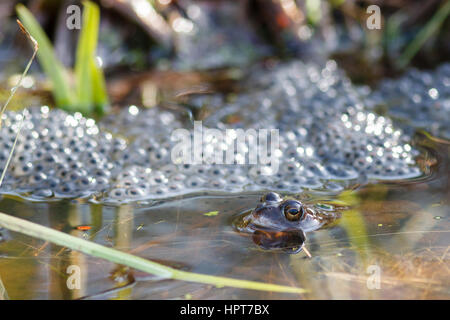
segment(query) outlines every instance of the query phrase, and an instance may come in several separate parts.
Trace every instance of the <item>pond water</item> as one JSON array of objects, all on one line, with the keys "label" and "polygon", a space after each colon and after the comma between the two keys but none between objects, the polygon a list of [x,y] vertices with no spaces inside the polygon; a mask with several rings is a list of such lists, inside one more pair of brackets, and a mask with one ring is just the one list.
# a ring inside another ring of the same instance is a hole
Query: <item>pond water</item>
[{"label": "pond water", "polygon": [[[253,243],[251,236],[237,232],[232,221],[243,212],[256,207],[262,192],[230,195],[202,195],[179,197],[148,204],[129,204],[116,207],[78,201],[32,202],[5,195],[0,203],[3,212],[10,214],[108,246],[116,248],[175,268],[193,272],[300,287],[309,291],[301,295],[274,293],[230,288],[170,280],[164,280],[26,236],[3,230],[0,245],[0,278],[9,298],[16,299],[210,299],[404,299],[449,299],[449,222],[450,176],[449,164],[450,146],[448,142],[426,137],[417,137],[418,145],[425,147],[419,161],[432,169],[424,177],[386,183],[371,183],[353,192],[345,199],[351,203],[334,226],[308,233],[305,245],[311,255],[309,259],[303,250],[296,254],[290,254],[277,250],[263,250]],[[78,265],[82,271],[81,289],[70,290],[67,286],[67,268],[71,265]],[[370,276],[379,270],[380,276],[379,290],[370,285]]]}]

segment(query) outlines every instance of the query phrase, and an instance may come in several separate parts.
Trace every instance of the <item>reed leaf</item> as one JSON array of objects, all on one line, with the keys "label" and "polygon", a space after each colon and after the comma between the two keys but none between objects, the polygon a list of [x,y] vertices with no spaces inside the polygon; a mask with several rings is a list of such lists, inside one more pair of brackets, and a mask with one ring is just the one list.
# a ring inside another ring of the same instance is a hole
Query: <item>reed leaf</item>
[{"label": "reed leaf", "polygon": [[99,9],[97,5],[88,1],[83,2],[84,7],[83,16],[83,22],[76,53],[75,71],[76,79],[76,87],[78,108],[83,113],[87,114],[92,113],[94,92],[93,83],[93,67],[95,59],[98,37],[98,33],[100,17]]},{"label": "reed leaf", "polygon": [[53,46],[42,28],[29,10],[23,4],[17,4],[16,9],[17,13],[21,21],[26,28],[39,45],[38,59],[45,73],[48,75],[52,82],[53,88],[52,92],[56,103],[59,107],[71,110],[70,109],[74,104],[74,98],[70,90],[66,72],[61,62],[56,58]]}]

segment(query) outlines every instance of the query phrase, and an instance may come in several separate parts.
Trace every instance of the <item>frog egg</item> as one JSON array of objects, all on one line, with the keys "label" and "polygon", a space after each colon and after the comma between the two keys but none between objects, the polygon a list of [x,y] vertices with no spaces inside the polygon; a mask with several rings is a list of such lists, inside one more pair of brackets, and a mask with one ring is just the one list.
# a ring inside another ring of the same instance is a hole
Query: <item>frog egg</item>
[{"label": "frog egg", "polygon": [[259,176],[254,179],[254,182],[259,185],[265,187],[270,187],[274,182],[274,178],[270,176]]},{"label": "frog egg", "polygon": [[198,166],[194,166],[193,171],[196,174],[202,175],[206,175],[212,170],[210,165],[196,165]]},{"label": "frog egg", "polygon": [[187,176],[185,174],[181,173],[176,173],[172,174],[169,178],[170,181],[182,182],[186,180],[187,178]]},{"label": "frog egg", "polygon": [[63,194],[67,196],[74,196],[77,194],[78,190],[74,182],[64,182],[56,189],[56,193],[59,194]]},{"label": "frog egg", "polygon": [[288,158],[297,158],[299,155],[296,146],[291,146],[281,150],[283,150],[283,155]]},{"label": "frog egg", "polygon": [[271,167],[267,166],[253,166],[249,169],[248,174],[248,176],[254,179],[262,175],[266,176],[273,175],[274,172],[273,171]]},{"label": "frog egg", "polygon": [[175,182],[170,182],[167,186],[168,193],[169,192],[177,192],[181,191],[185,189],[185,187],[182,183],[174,181]]},{"label": "frog egg", "polygon": [[167,195],[168,191],[167,187],[163,185],[160,185],[156,186],[152,186],[149,192],[149,194],[157,196],[160,196]]},{"label": "frog egg", "polygon": [[168,176],[170,176],[174,174],[178,171],[177,167],[173,164],[168,164],[166,165],[165,165],[158,169],[165,175]]},{"label": "frog egg", "polygon": [[166,184],[168,180],[164,174],[160,172],[152,172],[152,174],[150,176],[149,181],[150,185],[154,185],[153,186],[157,185],[161,185]]},{"label": "frog egg", "polygon": [[14,164],[18,163],[22,164],[26,163],[30,161],[31,157],[22,153],[17,152],[17,150],[16,149],[12,157],[12,163]]},{"label": "frog egg", "polygon": [[149,153],[150,163],[157,163],[167,161],[167,156],[168,158],[169,153],[166,149],[162,148],[160,148],[160,149],[152,151]]},{"label": "frog egg", "polygon": [[128,176],[121,179],[117,179],[117,184],[123,187],[129,187],[137,185],[139,183],[139,179],[136,177],[132,176]]},{"label": "frog egg", "polygon": [[85,176],[83,176],[81,177],[75,181],[76,186],[82,190],[90,190],[94,189],[96,184],[96,180],[94,178]]},{"label": "frog egg", "polygon": [[147,171],[149,172],[144,171],[140,171],[136,173],[136,179],[137,179],[139,183],[146,182],[150,179],[151,175],[151,170]]},{"label": "frog egg", "polygon": [[0,150],[0,164],[2,164],[1,168],[2,167],[3,168],[9,156],[10,151],[8,150],[2,149],[4,150]]},{"label": "frog egg", "polygon": [[59,169],[56,173],[56,177],[60,178],[61,179],[65,180],[69,179],[68,176],[69,178],[70,171],[66,168],[63,168]]},{"label": "frog egg", "polygon": [[226,185],[226,180],[225,180],[221,178],[215,178],[208,181],[207,185],[209,188],[218,189],[224,189]]},{"label": "frog egg", "polygon": [[226,179],[226,183],[227,185],[238,186],[242,186],[248,183],[249,182],[247,178],[241,175],[231,175]]},{"label": "frog egg", "polygon": [[33,164],[34,171],[35,173],[38,172],[44,172],[45,168],[41,163],[40,161],[34,161]]},{"label": "frog egg", "polygon": [[142,189],[138,187],[132,187],[126,189],[126,194],[127,198],[134,199],[139,199],[144,197],[145,195],[145,191]]},{"label": "frog egg", "polygon": [[110,150],[110,148],[107,144],[107,142],[104,142],[103,144],[102,142],[96,150],[96,152],[97,152],[101,155],[105,156],[109,154]]},{"label": "frog egg", "polygon": [[[64,154],[62,155],[61,156],[61,162],[69,165],[77,161],[77,155],[73,154]],[[44,157],[37,157],[37,160],[40,160]]]},{"label": "frog egg", "polygon": [[14,165],[11,169],[11,171],[14,176],[22,176],[31,174],[33,170],[33,166],[32,162],[27,162],[23,164],[18,163],[20,164]]},{"label": "frog egg", "polygon": [[51,141],[48,141],[41,143],[39,146],[40,149],[47,153],[52,152],[58,148],[58,144],[55,142]]},{"label": "frog egg", "polygon": [[305,164],[305,170],[308,171],[314,175],[315,177],[323,179],[329,179],[330,177],[329,173],[327,171],[321,164],[309,162]]},{"label": "frog egg", "polygon": [[194,171],[195,167],[193,164],[187,163],[182,163],[184,164],[180,164],[180,170],[187,173],[192,172]]},{"label": "frog egg", "polygon": [[208,170],[208,175],[214,177],[223,177],[227,175],[227,171],[226,168],[215,166],[214,166]]},{"label": "frog egg", "polygon": [[127,145],[126,141],[123,139],[119,138],[115,138],[112,143],[112,153],[116,155],[120,153],[126,149]]},{"label": "frog egg", "polygon": [[186,180],[185,185],[190,188],[201,188],[205,185],[206,181],[202,178],[197,176],[194,176],[190,177]]},{"label": "frog egg", "polygon": [[71,163],[70,162],[69,167],[71,171],[75,170],[79,170],[83,168],[84,168],[83,163],[82,163],[78,161],[75,161]]},{"label": "frog egg", "polygon": [[80,171],[82,170],[80,169],[76,171],[72,170],[69,171],[64,180],[65,181],[70,182],[74,182],[74,183],[78,180],[84,177],[84,172]]},{"label": "frog egg", "polygon": [[271,187],[275,189],[276,190],[289,190],[292,186],[288,181],[280,180],[273,183],[272,183]]},{"label": "frog egg", "polygon": [[132,166],[127,166],[126,168],[121,170],[117,175],[116,179],[118,179],[119,180],[137,176],[136,175],[136,167]]},{"label": "frog egg", "polygon": [[294,161],[288,161],[281,164],[280,172],[283,174],[294,174],[294,173],[299,171],[301,166],[302,165],[298,162]]},{"label": "frog egg", "polygon": [[113,188],[108,194],[110,198],[115,199],[121,200],[126,198],[127,194],[127,190],[124,188]]},{"label": "frog egg", "polygon": [[99,157],[92,156],[88,158],[86,164],[87,166],[96,168],[97,167],[102,166],[105,162],[105,160]]},{"label": "frog egg", "polygon": [[57,188],[60,183],[60,179],[56,178],[53,176],[50,177],[49,176],[45,182],[45,187],[46,185],[49,189],[54,190]]},{"label": "frog egg", "polygon": [[98,190],[104,190],[109,186],[109,182],[108,178],[104,177],[97,177],[95,178],[96,184],[95,189]]},{"label": "frog egg", "polygon": [[144,181],[140,181],[136,186],[136,188],[137,188],[141,189],[144,193],[148,193],[151,187],[152,186],[148,183]]},{"label": "frog egg", "polygon": [[85,148],[89,150],[95,149],[98,145],[98,144],[95,140],[91,139],[88,139],[84,144]]},{"label": "frog egg", "polygon": [[47,175],[41,172],[36,172],[29,176],[29,183],[32,185],[34,185],[42,183],[47,179]]},{"label": "frog egg", "polygon": [[102,168],[98,168],[93,170],[92,175],[96,178],[104,177],[105,178],[109,178],[111,176],[111,172],[109,170]]}]

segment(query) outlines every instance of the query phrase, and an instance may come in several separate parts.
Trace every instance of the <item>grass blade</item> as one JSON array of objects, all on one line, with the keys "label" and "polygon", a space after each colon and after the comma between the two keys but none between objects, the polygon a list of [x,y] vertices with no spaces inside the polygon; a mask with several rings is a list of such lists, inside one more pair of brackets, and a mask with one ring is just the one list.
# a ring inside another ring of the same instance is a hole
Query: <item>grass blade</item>
[{"label": "grass blade", "polygon": [[411,43],[407,47],[403,53],[399,58],[396,65],[400,68],[403,68],[407,66],[411,60],[416,54],[424,44],[440,27],[450,13],[450,0],[447,0],[441,8],[439,8],[432,18],[427,23],[418,33]]},{"label": "grass blade", "polygon": [[33,38],[36,40],[39,45],[38,58],[41,65],[44,71],[51,79],[53,86],[53,95],[56,103],[59,107],[69,109],[74,105],[74,100],[71,94],[66,75],[66,71],[60,61],[55,57],[54,50],[47,36],[30,11],[23,4],[18,4],[15,8],[20,19]]},{"label": "grass blade", "polygon": [[245,280],[241,280],[223,277],[219,277],[182,271],[177,270],[133,255],[100,245],[96,243],[72,236],[62,232],[34,223],[2,213],[0,213],[0,226],[10,230],[51,242],[56,244],[119,264],[128,266],[132,268],[168,279],[173,279],[198,283],[211,284],[220,287],[232,287],[245,289],[300,294],[306,292],[306,290],[299,288]]},{"label": "grass blade", "polygon": [[92,111],[93,103],[94,89],[92,85],[93,81],[93,66],[95,63],[95,58],[98,36],[100,14],[98,6],[91,2],[87,1],[83,3],[84,7],[83,16],[83,25],[78,42],[76,57],[75,69],[78,106],[83,113],[87,114]]},{"label": "grass blade", "polygon": [[104,75],[102,69],[95,64],[93,61],[91,66],[92,72],[92,79],[93,101],[95,110],[94,110],[96,114],[100,116],[105,113],[105,108],[109,103],[108,97],[106,89],[106,83]]}]

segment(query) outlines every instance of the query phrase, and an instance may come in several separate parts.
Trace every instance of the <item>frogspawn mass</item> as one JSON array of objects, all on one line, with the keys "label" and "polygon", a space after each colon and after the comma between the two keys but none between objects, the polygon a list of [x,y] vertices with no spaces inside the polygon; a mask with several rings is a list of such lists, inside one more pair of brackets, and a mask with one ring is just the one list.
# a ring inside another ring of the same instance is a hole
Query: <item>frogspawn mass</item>
[{"label": "frogspawn mass", "polygon": [[[181,128],[189,129],[189,134],[194,135],[193,123],[177,114],[160,108],[140,109],[133,106],[115,115],[107,116],[98,123],[77,113],[71,114],[44,106],[29,108],[17,143],[11,163],[0,191],[35,198],[61,198],[90,197],[102,202],[121,202],[163,198],[202,191],[237,192],[268,190],[298,193],[304,190],[322,190],[338,192],[355,182],[367,179],[404,179],[420,176],[421,172],[414,159],[419,153],[409,144],[411,136],[395,126],[390,118],[378,115],[374,111],[380,103],[390,104],[393,99],[383,101],[382,97],[388,89],[382,85],[379,91],[373,92],[367,87],[353,85],[333,60],[322,66],[297,61],[278,65],[270,70],[259,68],[252,70],[247,89],[230,100],[221,95],[191,100],[192,105],[210,104],[211,114],[203,120],[203,127],[222,130],[253,129],[277,129],[280,135],[275,148],[269,148],[269,156],[277,161],[278,166],[275,171],[270,163],[249,163],[241,158],[252,152],[247,143],[240,143],[232,139],[218,141],[213,137],[201,139],[202,150],[211,150],[213,154],[235,148],[231,164],[205,163],[196,165],[182,162],[182,158],[174,157],[172,150],[178,142],[173,132]],[[420,119],[426,119],[439,134],[449,127],[449,65],[443,65],[431,76],[414,72],[397,81],[400,88],[406,80],[417,88],[413,99],[423,101],[412,106],[421,106]],[[21,123],[22,112],[9,111],[3,115],[0,139],[1,144],[0,167],[4,167]],[[399,90],[395,101],[408,101],[410,94],[405,90]],[[441,117],[423,107],[430,98],[432,103]],[[405,102],[392,104],[392,112],[405,109]],[[404,113],[404,117],[412,117],[411,122],[418,123],[414,112]]]}]

